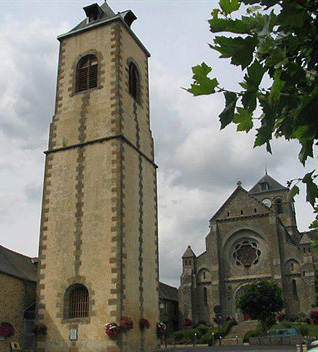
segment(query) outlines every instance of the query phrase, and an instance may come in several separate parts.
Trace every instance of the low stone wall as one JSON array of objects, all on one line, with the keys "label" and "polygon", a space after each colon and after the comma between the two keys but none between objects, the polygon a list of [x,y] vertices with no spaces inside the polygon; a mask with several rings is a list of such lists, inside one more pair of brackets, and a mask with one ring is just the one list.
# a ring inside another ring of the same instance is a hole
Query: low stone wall
[{"label": "low stone wall", "polygon": [[252,345],[293,345],[300,344],[302,341],[302,337],[294,336],[296,337],[275,337],[264,336],[260,337],[251,337],[249,340],[249,344]]},{"label": "low stone wall", "polygon": [[223,340],[222,338],[221,344],[224,345],[243,345],[243,338],[224,338]]}]

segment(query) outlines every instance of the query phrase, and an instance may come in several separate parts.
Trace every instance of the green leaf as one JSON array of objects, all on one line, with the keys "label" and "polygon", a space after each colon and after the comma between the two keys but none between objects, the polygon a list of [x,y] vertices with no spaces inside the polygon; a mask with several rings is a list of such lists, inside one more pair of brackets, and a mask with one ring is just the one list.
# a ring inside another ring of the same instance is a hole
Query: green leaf
[{"label": "green leaf", "polygon": [[225,107],[221,114],[219,116],[221,124],[221,129],[222,129],[227,126],[227,125],[233,121],[235,108],[238,97],[236,93],[228,91],[227,90],[224,94],[226,102]]},{"label": "green leaf", "polygon": [[290,193],[290,198],[293,198],[294,196],[299,194],[299,187],[295,185],[294,185],[291,190]]},{"label": "green leaf", "polygon": [[299,159],[304,166],[308,157],[313,157],[313,140],[301,140],[300,142],[302,146],[301,150],[298,156]]},{"label": "green leaf", "polygon": [[225,15],[228,15],[235,11],[236,11],[239,9],[240,5],[238,0],[220,0],[219,3],[219,4]]},{"label": "green leaf", "polygon": [[215,93],[215,88],[217,87],[218,83],[217,79],[215,78],[212,79],[206,76],[213,70],[203,62],[201,65],[194,66],[192,69],[193,73],[193,77],[194,83],[190,85],[192,86],[187,91],[191,93],[195,96],[212,94]]},{"label": "green leaf", "polygon": [[237,127],[237,131],[244,131],[248,132],[252,129],[253,125],[253,113],[241,107],[239,107],[237,108],[238,114],[237,112],[234,116],[233,122],[234,122],[238,125]]},{"label": "green leaf", "polygon": [[271,91],[269,95],[269,101],[270,103],[274,103],[279,101],[281,96],[281,92],[284,87],[286,83],[286,82],[280,79],[281,75],[281,71],[279,70],[275,70],[274,77],[274,81],[272,86]]},{"label": "green leaf", "polygon": [[311,172],[306,174],[302,180],[302,182],[306,184],[307,200],[313,207],[315,203],[315,202],[318,197],[318,188],[316,184],[314,183],[313,178],[313,173],[316,171],[314,170]]},{"label": "green leaf", "polygon": [[211,48],[221,53],[221,58],[231,58],[231,62],[233,65],[240,66],[244,69],[251,63],[253,59],[253,55],[257,42],[257,38],[251,36],[247,36],[246,38],[237,37],[235,38],[231,38],[220,36],[215,38],[214,43],[217,45],[210,45]]},{"label": "green leaf", "polygon": [[257,21],[244,16],[240,19],[235,19],[235,20],[228,18],[218,18],[213,16],[213,18],[212,19],[208,21],[210,25],[210,30],[212,33],[223,32],[227,32],[239,34],[251,34],[251,32],[255,27],[257,23]]}]

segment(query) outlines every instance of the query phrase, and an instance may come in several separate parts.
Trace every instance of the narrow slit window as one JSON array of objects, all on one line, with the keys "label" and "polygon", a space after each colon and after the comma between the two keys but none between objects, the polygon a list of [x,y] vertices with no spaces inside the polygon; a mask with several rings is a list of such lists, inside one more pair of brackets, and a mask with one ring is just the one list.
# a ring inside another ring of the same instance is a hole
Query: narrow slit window
[{"label": "narrow slit window", "polygon": [[208,294],[207,289],[205,286],[203,289],[204,300],[204,304],[207,305],[208,305]]},{"label": "narrow slit window", "polygon": [[140,77],[139,72],[135,64],[131,62],[129,65],[129,92],[132,97],[138,102],[140,101]]},{"label": "narrow slit window", "polygon": [[98,79],[98,62],[97,58],[93,55],[87,55],[78,62],[76,73],[76,92],[79,92],[87,90],[93,88],[97,87]]},{"label": "narrow slit window", "polygon": [[298,298],[297,287],[296,280],[292,280],[292,285],[294,298]]},{"label": "narrow slit window", "polygon": [[281,198],[280,200],[279,198],[276,202],[276,211],[278,214],[283,213],[282,202]]}]

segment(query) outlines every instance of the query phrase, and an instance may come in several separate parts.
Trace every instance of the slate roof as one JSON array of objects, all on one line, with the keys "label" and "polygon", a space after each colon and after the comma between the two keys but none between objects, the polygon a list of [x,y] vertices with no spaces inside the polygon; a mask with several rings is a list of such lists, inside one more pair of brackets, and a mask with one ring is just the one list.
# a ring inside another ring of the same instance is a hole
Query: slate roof
[{"label": "slate roof", "polygon": [[159,282],[159,298],[178,302],[178,289],[176,288],[163,283]]},{"label": "slate roof", "polygon": [[36,282],[37,278],[37,268],[35,263],[37,259],[31,258],[26,256],[8,249],[0,245],[0,272],[25,280],[30,281]]},{"label": "slate roof", "polygon": [[[287,190],[288,188],[282,185],[266,173],[252,188],[249,192],[249,193],[253,194],[267,192],[282,190]],[[263,183],[267,183],[269,188],[266,190],[262,190],[261,188],[261,184]]]},{"label": "slate roof", "polygon": [[239,183],[238,186],[236,188],[228,198],[223,204],[212,217],[210,220],[210,222],[216,218],[222,212],[224,208],[230,204],[231,200],[235,197],[238,192],[243,192],[251,199],[252,199],[265,209],[269,211],[273,211],[265,205],[256,198],[249,192],[244,189]]},{"label": "slate roof", "polygon": [[[69,37],[74,35],[91,29],[100,26],[104,25],[110,22],[118,20],[127,25],[126,29],[127,28],[132,36],[149,58],[150,54],[149,52],[138,38],[131,29],[130,27],[133,21],[137,18],[134,13],[130,10],[123,11],[116,14],[113,11],[105,1],[99,8],[102,10],[102,14],[99,19],[88,23],[87,18],[82,21],[76,26],[68,32],[57,37],[59,40],[63,38]],[[89,6],[84,7],[85,12],[88,8],[98,6],[96,3]]]},{"label": "slate roof", "polygon": [[190,244],[187,249],[183,255],[182,258],[193,257],[195,257],[195,254],[191,248]]},{"label": "slate roof", "polygon": [[[104,2],[104,4],[99,7],[103,10],[103,15],[99,21],[100,22],[110,19],[116,16],[116,15],[106,2]],[[85,19],[81,22],[71,30],[67,33],[71,33],[80,29],[87,28],[85,27],[90,27],[91,25],[97,23],[95,22],[91,23],[87,23],[87,20]]]}]

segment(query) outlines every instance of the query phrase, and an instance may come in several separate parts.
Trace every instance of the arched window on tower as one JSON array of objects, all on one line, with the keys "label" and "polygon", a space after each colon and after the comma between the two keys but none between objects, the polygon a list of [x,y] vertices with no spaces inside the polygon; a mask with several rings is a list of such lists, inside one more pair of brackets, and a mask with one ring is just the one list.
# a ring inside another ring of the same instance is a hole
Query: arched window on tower
[{"label": "arched window on tower", "polygon": [[98,61],[95,55],[88,55],[84,57],[78,62],[78,64],[76,70],[76,92],[79,92],[87,90],[93,88],[97,87],[98,77]]},{"label": "arched window on tower", "polygon": [[277,199],[276,202],[276,211],[278,214],[283,213],[282,202],[282,200],[281,199]]},{"label": "arched window on tower", "polygon": [[133,62],[130,62],[129,67],[129,92],[132,97],[138,102],[140,101],[140,77],[139,72],[136,66]]},{"label": "arched window on tower", "polygon": [[206,287],[204,287],[203,290],[204,300],[204,304],[207,305],[208,305],[208,292]]},{"label": "arched window on tower", "polygon": [[88,290],[84,285],[80,284],[74,284],[67,289],[65,293],[64,302],[64,319],[81,318],[85,318],[89,317],[89,294]]}]

